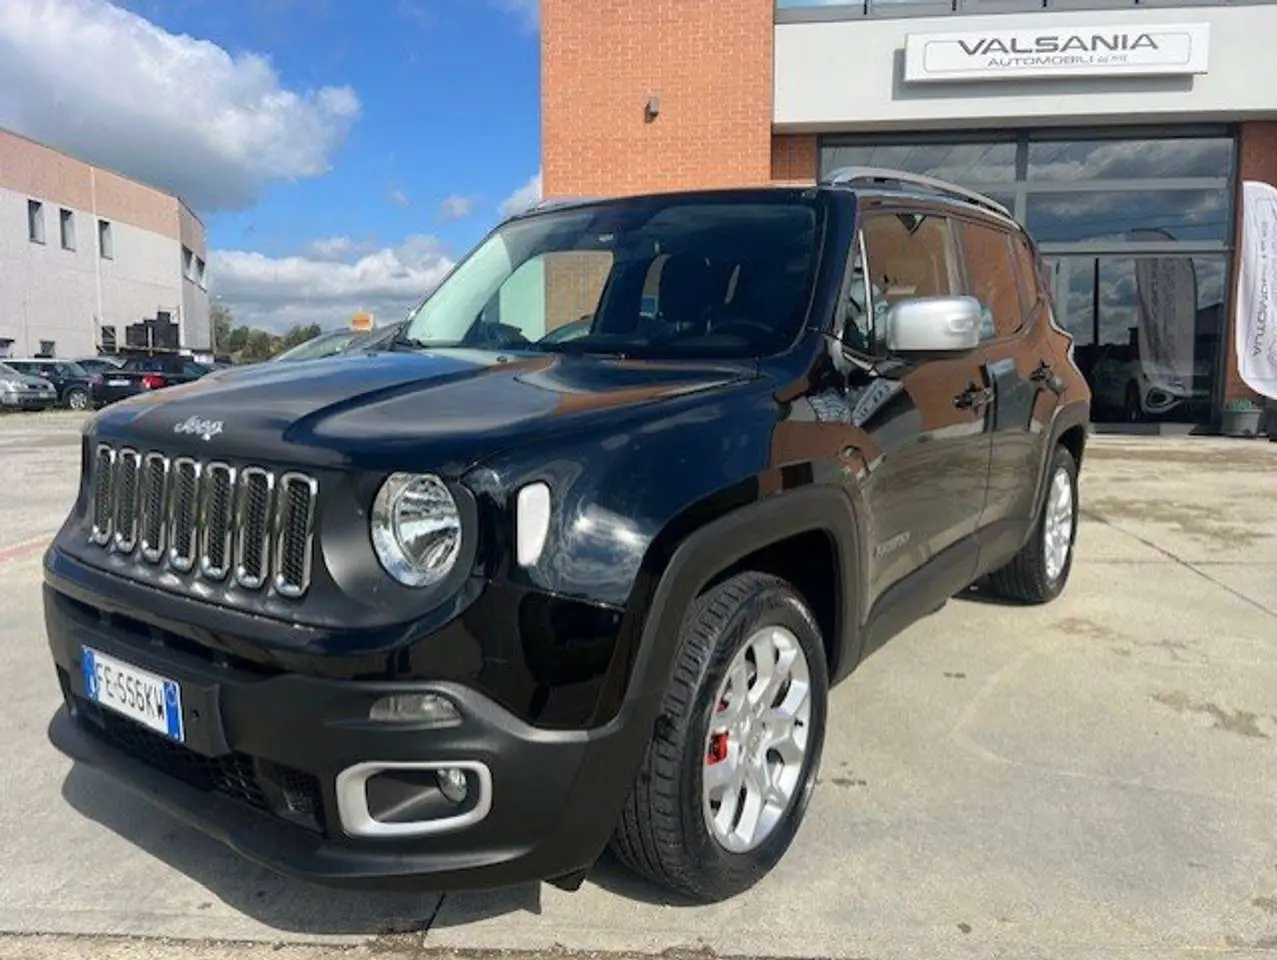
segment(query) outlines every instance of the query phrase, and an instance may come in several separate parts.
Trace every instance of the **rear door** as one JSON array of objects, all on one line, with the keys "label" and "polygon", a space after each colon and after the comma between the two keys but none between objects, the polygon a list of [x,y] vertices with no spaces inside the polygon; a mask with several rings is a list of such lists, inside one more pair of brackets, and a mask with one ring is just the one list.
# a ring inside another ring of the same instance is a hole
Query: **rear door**
[{"label": "rear door", "polygon": [[1056,397],[1049,387],[1052,375],[1050,346],[1041,316],[1045,303],[1033,254],[1022,232],[988,220],[963,219],[957,224],[969,289],[985,306],[987,321],[982,330],[982,371],[993,392],[988,424],[992,435],[989,492],[978,524],[989,532],[982,539],[993,542],[1003,537],[1017,545],[1032,518],[1045,426],[1049,423]]},{"label": "rear door", "polygon": [[[973,535],[985,503],[989,458],[980,350],[962,354],[907,358],[889,374],[870,381],[856,400],[852,421],[865,430],[873,448],[865,452],[869,467],[862,485],[871,515],[870,603],[918,573],[917,587],[908,591],[918,604],[941,601],[963,587],[974,574],[976,556]],[[964,285],[952,222],[940,208],[917,207],[897,208],[885,204],[864,210],[860,221],[864,275],[855,283],[870,315],[868,351],[886,357],[885,323],[891,305],[913,297],[962,295]]]}]

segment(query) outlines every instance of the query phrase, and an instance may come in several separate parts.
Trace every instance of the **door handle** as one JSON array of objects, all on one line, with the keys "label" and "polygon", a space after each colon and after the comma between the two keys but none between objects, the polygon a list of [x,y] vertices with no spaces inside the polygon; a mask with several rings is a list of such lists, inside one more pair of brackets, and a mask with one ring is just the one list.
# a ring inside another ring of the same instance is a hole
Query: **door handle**
[{"label": "door handle", "polygon": [[993,392],[991,388],[980,388],[972,381],[962,393],[957,394],[954,398],[954,405],[960,409],[970,409],[985,406],[992,400]]},{"label": "door handle", "polygon": [[1031,381],[1038,384],[1044,384],[1056,394],[1062,393],[1064,386],[1063,382],[1054,372],[1052,367],[1044,360],[1040,360],[1038,365],[1030,376]]}]

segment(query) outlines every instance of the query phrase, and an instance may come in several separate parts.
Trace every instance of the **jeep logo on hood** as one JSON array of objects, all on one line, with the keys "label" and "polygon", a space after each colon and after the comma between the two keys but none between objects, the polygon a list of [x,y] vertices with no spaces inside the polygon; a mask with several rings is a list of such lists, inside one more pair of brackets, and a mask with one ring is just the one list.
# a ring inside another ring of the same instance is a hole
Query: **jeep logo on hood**
[{"label": "jeep logo on hood", "polygon": [[215,436],[223,432],[223,421],[217,420],[210,420],[196,416],[192,416],[176,424],[173,429],[174,434],[191,434],[199,436],[205,441],[209,441]]}]

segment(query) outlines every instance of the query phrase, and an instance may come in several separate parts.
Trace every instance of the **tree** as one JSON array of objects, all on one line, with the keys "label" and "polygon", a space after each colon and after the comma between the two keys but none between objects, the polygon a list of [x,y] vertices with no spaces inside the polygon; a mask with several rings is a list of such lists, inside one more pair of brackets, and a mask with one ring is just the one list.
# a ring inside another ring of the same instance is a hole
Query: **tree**
[{"label": "tree", "polygon": [[212,344],[214,352],[230,350],[230,341],[233,325],[233,318],[230,309],[220,303],[214,303],[210,309],[210,319],[212,338]]}]

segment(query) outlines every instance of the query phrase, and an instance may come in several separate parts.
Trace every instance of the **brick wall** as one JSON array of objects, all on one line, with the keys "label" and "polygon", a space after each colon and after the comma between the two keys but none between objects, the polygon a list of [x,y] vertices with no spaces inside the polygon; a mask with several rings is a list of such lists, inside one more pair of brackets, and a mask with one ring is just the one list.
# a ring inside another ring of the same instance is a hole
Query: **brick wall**
[{"label": "brick wall", "polygon": [[[1256,180],[1277,185],[1277,121],[1262,121],[1242,124],[1240,133],[1239,168],[1235,222],[1236,226],[1235,243],[1239,251],[1242,239],[1241,183],[1246,180]],[[1224,342],[1227,356],[1225,390],[1225,399],[1260,398],[1244,384],[1238,373],[1235,342],[1235,318],[1231,313],[1227,318]],[[1234,281],[1236,285],[1239,271],[1234,269]]]},{"label": "brick wall", "polygon": [[556,253],[546,260],[545,279],[546,321],[548,331],[575,321],[595,311],[612,265],[612,256],[604,252],[581,251]]},{"label": "brick wall", "polygon": [[[665,189],[766,184],[772,177],[773,0],[593,0],[542,0],[542,133],[544,196],[623,194]],[[659,115],[649,123],[644,107],[653,96],[660,98]]]},{"label": "brick wall", "polygon": [[771,180],[776,183],[788,183],[807,184],[814,183],[818,175],[818,138],[815,134],[781,135],[773,135],[771,142]]}]

